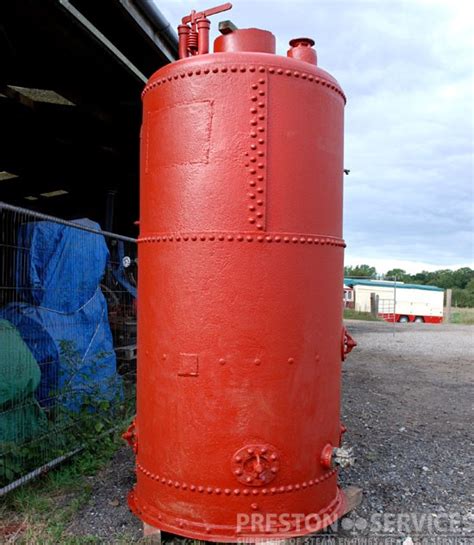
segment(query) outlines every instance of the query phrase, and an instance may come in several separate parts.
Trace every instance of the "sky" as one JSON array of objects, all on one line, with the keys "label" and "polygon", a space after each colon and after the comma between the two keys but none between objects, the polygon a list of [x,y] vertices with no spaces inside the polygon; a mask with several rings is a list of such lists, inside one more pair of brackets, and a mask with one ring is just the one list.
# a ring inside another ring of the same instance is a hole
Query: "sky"
[{"label": "sky", "polygon": [[[339,81],[348,99],[345,114],[345,167],[351,170],[344,178],[344,237],[347,244],[345,261],[348,266],[367,262],[381,273],[397,266],[411,272],[468,266],[474,267],[473,223],[474,213],[473,189],[474,185],[473,151],[474,133],[474,2],[470,0],[259,0],[234,0],[232,11],[212,17],[215,36],[218,20],[231,19],[239,28],[256,27],[270,30],[277,36],[277,53],[286,55],[288,41],[293,37],[308,36],[315,40],[319,64]],[[192,9],[205,9],[224,1],[200,0],[155,0],[160,9],[174,27]]]}]

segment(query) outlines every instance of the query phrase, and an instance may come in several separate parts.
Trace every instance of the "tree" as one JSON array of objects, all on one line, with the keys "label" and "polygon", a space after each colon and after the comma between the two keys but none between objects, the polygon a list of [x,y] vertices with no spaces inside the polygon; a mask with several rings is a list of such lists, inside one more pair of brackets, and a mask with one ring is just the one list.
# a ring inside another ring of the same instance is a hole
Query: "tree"
[{"label": "tree", "polygon": [[344,275],[347,277],[357,278],[358,277],[362,277],[371,279],[376,277],[376,268],[370,266],[366,264],[358,265],[353,267],[351,266],[346,266],[344,269]]},{"label": "tree", "polygon": [[421,272],[411,276],[410,281],[414,283],[421,284],[427,284],[432,275],[433,274],[427,271],[423,271]]},{"label": "tree", "polygon": [[472,278],[467,284],[465,289],[470,293],[474,295],[474,278]]},{"label": "tree", "polygon": [[453,306],[457,307],[472,308],[474,307],[474,291],[468,291],[467,289],[453,288],[452,291],[452,300]]},{"label": "tree", "polygon": [[441,270],[435,271],[431,273],[430,277],[427,282],[430,285],[434,285],[445,289],[449,288],[456,287],[454,283],[454,271],[447,269],[443,269]]},{"label": "tree", "polygon": [[387,280],[395,280],[403,282],[410,282],[411,280],[411,276],[404,270],[399,268],[395,268],[390,270],[384,275]]},{"label": "tree", "polygon": [[457,287],[463,289],[465,289],[472,280],[474,280],[474,270],[468,267],[463,267],[453,272],[453,287]]}]

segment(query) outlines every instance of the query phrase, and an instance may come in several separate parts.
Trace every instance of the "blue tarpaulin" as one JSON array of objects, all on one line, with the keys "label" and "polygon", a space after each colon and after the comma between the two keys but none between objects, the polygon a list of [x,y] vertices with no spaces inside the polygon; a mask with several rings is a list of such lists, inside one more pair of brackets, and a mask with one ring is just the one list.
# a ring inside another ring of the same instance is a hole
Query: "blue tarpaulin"
[{"label": "blue tarpaulin", "polygon": [[[106,300],[100,288],[100,282],[105,270],[109,254],[105,240],[103,236],[47,221],[26,223],[19,229],[18,242],[19,249],[16,270],[18,294],[22,302],[10,304],[0,310],[0,315],[15,325],[41,368],[41,381],[36,393],[37,400],[45,407],[59,403],[71,411],[78,411],[84,403],[92,398],[95,402],[108,401],[122,394],[121,380],[117,372],[112,336],[108,320]],[[76,220],[76,223],[99,230],[99,225],[87,219]]]}]

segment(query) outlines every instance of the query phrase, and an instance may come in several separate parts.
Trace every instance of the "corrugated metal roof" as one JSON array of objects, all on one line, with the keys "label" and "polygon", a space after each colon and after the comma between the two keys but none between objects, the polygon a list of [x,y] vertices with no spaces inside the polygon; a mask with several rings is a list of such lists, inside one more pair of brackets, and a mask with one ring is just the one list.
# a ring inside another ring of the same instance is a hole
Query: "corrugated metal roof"
[{"label": "corrugated metal roof", "polygon": [[[344,284],[352,287],[356,285],[361,285],[393,288],[396,282],[390,281],[368,280],[358,279],[344,278]],[[431,291],[444,291],[444,289],[439,287],[430,285],[408,284],[397,282],[395,287],[398,289],[417,289]]]}]

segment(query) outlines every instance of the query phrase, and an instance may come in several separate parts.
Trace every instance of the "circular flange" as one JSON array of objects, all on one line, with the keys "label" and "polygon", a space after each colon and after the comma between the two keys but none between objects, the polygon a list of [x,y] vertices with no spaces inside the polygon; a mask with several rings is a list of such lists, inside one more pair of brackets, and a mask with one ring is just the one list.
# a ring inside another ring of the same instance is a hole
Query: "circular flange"
[{"label": "circular flange", "polygon": [[275,477],[279,470],[279,464],[280,456],[277,450],[272,445],[266,444],[253,444],[244,446],[233,455],[231,464],[233,474],[239,482],[248,486],[262,486],[271,482]]}]

